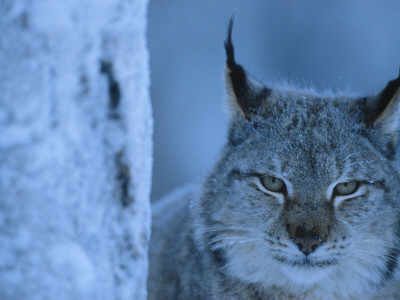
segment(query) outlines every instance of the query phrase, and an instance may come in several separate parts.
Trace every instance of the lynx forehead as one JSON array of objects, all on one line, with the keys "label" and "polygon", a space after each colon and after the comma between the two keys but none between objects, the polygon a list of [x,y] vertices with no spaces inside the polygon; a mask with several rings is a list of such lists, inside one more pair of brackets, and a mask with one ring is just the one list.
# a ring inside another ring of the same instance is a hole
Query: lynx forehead
[{"label": "lynx forehead", "polygon": [[388,83],[381,93],[370,97],[355,97],[340,95],[326,95],[287,87],[272,89],[252,79],[235,60],[232,39],[232,20],[229,25],[225,49],[227,54],[226,77],[231,109],[231,123],[224,151],[210,174],[198,188],[171,197],[155,205],[150,260],[149,295],[151,299],[186,299],[190,298],[215,299],[396,299],[400,297],[399,243],[400,239],[400,180],[396,156],[400,118],[400,77]]}]

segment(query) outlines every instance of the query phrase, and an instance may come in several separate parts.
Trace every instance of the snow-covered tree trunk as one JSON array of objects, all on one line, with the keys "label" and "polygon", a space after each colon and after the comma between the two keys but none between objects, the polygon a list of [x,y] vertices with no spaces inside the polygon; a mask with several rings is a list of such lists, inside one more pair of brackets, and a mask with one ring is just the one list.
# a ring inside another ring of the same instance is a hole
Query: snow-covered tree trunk
[{"label": "snow-covered tree trunk", "polygon": [[149,195],[150,191],[152,142],[152,121],[149,97],[149,72],[146,33],[147,0],[0,0],[0,299],[146,299],[147,253],[150,218]]}]

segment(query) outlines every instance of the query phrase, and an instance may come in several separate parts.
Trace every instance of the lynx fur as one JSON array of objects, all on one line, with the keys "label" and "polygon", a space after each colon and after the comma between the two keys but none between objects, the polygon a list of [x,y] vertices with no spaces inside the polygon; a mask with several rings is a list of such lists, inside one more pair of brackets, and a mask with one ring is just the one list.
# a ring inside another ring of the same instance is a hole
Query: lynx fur
[{"label": "lynx fur", "polygon": [[207,178],[198,186],[170,196],[154,205],[152,237],[150,252],[149,299],[400,299],[400,178],[396,157],[400,119],[400,77],[389,82],[382,92],[370,97],[323,95],[313,92],[288,88],[272,89],[252,79],[235,60],[231,36],[232,26],[231,20],[225,45],[227,55],[226,78],[231,108],[231,121],[227,141],[220,158]]}]

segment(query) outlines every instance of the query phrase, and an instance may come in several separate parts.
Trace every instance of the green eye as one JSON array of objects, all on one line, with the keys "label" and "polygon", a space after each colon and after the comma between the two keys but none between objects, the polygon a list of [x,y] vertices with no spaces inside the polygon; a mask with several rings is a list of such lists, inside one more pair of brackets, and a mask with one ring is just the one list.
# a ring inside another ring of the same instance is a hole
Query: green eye
[{"label": "green eye", "polygon": [[348,195],[352,194],[357,191],[358,187],[359,187],[359,183],[357,182],[351,181],[353,182],[348,182],[340,183],[336,185],[335,190],[337,195]]},{"label": "green eye", "polygon": [[267,189],[273,192],[281,192],[281,193],[285,191],[285,186],[286,188],[284,181],[278,178],[271,176],[264,176],[260,178],[260,180],[263,186]]}]

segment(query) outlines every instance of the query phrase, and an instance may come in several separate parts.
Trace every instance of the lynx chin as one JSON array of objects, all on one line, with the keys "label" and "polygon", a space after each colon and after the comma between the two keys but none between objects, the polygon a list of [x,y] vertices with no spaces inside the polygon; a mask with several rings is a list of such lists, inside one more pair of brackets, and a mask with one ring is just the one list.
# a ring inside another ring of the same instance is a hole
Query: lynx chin
[{"label": "lynx chin", "polygon": [[327,95],[286,87],[274,90],[251,78],[240,64],[236,64],[232,39],[232,23],[231,19],[225,44],[226,55],[226,81],[230,100],[231,118],[228,136],[224,149],[214,168],[199,186],[171,196],[154,205],[152,237],[150,248],[150,271],[148,283],[149,299],[400,299],[400,179],[396,154],[400,121],[400,77],[389,82],[382,92],[369,97]]}]

